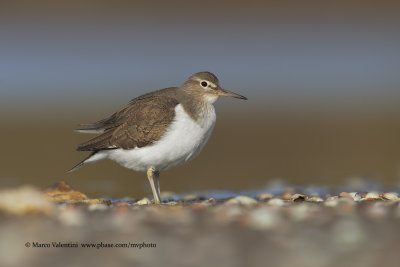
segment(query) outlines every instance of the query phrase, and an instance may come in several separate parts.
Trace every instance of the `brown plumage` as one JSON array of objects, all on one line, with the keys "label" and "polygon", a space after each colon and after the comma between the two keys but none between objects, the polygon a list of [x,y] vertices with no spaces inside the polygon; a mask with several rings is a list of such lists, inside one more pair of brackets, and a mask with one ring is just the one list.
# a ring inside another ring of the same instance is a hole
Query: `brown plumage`
[{"label": "brown plumage", "polygon": [[92,130],[103,131],[102,134],[92,139],[81,144],[77,148],[78,151],[95,151],[115,148],[132,149],[136,147],[142,147],[157,141],[164,134],[174,117],[174,109],[178,102],[176,88],[165,89],[149,93],[134,99],[126,106],[106,119],[97,122],[93,124],[80,125],[83,127],[78,130]]},{"label": "brown plumage", "polygon": [[207,80],[218,85],[219,81],[215,75],[209,72],[202,72],[192,75],[180,88],[172,87],[148,93],[131,100],[129,104],[109,117],[92,124],[81,124],[77,131],[86,131],[101,132],[102,134],[77,146],[77,151],[95,151],[119,148],[127,149],[140,148],[159,140],[166,131],[173,120],[174,116],[174,109],[176,105],[181,104],[187,113],[195,120],[197,120],[201,109],[207,104],[203,97],[205,93],[204,90],[198,90],[198,86],[199,80]]}]

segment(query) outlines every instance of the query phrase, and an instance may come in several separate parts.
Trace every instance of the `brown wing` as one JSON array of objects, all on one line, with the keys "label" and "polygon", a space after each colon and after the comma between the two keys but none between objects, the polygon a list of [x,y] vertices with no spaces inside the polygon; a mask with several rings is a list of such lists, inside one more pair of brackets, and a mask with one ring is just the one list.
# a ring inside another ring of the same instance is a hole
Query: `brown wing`
[{"label": "brown wing", "polygon": [[95,151],[114,148],[132,149],[136,147],[142,147],[157,141],[166,131],[170,124],[173,120],[175,112],[174,113],[175,106],[180,103],[175,98],[162,93],[165,91],[158,91],[139,97],[133,100],[126,106],[108,118],[93,124],[85,125],[86,129],[105,131],[100,135],[79,145],[77,151]]}]

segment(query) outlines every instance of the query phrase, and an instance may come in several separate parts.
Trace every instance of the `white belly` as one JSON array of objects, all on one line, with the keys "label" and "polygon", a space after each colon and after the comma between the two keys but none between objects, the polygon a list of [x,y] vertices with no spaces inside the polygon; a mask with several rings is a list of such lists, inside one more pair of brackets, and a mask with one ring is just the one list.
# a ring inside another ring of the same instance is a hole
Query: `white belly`
[{"label": "white belly", "polygon": [[194,121],[184,110],[180,104],[175,107],[175,118],[170,127],[160,140],[151,145],[145,147],[128,150],[119,149],[103,151],[109,155],[106,156],[127,168],[139,171],[146,171],[149,167],[153,167],[157,170],[161,171],[184,163],[195,157],[202,149],[209,138],[215,124],[216,118],[214,107],[210,104],[207,110],[203,113],[198,122]]}]

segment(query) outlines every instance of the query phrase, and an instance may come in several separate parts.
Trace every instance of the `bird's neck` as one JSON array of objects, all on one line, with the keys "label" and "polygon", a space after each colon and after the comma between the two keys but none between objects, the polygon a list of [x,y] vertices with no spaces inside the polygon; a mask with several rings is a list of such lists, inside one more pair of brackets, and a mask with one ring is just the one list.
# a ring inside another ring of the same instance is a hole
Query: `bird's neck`
[{"label": "bird's neck", "polygon": [[189,115],[192,119],[199,123],[207,117],[209,113],[213,113],[215,112],[214,107],[212,103],[206,99],[202,97],[184,97],[180,102],[182,105],[184,109]]}]

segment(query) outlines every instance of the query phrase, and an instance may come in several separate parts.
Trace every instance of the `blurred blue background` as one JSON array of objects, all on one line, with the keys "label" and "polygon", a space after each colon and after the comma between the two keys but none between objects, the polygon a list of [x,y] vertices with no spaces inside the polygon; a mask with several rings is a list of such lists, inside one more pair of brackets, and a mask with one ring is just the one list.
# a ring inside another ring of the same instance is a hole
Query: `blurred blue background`
[{"label": "blurred blue background", "polygon": [[339,104],[363,104],[367,102],[385,105],[396,97],[396,105],[400,96],[399,53],[400,41],[399,26],[399,4],[382,1],[347,1],[331,3],[327,1],[217,1],[167,1],[39,1],[13,2],[1,1],[0,16],[0,60],[1,106],[13,106],[13,101],[41,107],[46,104],[69,108],[72,100],[74,105],[86,105],[87,101],[120,102],[121,97],[129,97],[158,88],[181,84],[188,75],[201,70],[209,70],[217,73],[225,87],[247,94],[250,99],[275,103],[277,100],[299,102],[323,102],[328,105]]}]

